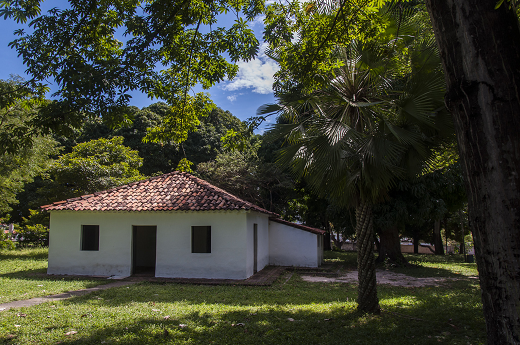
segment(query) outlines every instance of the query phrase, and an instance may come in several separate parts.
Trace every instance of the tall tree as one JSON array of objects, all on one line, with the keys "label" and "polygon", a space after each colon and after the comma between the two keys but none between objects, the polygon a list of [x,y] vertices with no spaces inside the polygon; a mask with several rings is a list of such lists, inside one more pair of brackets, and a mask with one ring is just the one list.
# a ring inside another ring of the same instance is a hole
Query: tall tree
[{"label": "tall tree", "polygon": [[284,102],[282,97],[280,106],[289,123],[277,125],[273,135],[285,137],[291,145],[283,149],[281,164],[290,165],[318,191],[329,194],[338,204],[350,204],[356,207],[356,237],[358,245],[358,272],[359,276],[358,309],[362,312],[378,313],[379,309],[376,287],[375,268],[373,250],[373,205],[381,201],[395,182],[407,175],[419,172],[439,129],[446,125],[438,95],[443,92],[442,77],[435,69],[429,69],[415,62],[423,61],[420,55],[411,54],[412,68],[406,72],[396,64],[394,42],[365,43],[353,42],[341,50],[343,66],[334,71],[327,87],[313,92],[300,100]]},{"label": "tall tree", "polygon": [[520,70],[517,65],[520,54],[520,31],[518,19],[511,5],[516,2],[505,2],[496,9],[496,0],[425,0],[434,29],[444,67],[447,87],[446,103],[454,118],[461,157],[465,174],[466,189],[469,199],[469,215],[474,241],[482,293],[482,298],[489,344],[520,344],[520,137],[517,132],[520,127],[520,99],[517,86],[520,82]]}]

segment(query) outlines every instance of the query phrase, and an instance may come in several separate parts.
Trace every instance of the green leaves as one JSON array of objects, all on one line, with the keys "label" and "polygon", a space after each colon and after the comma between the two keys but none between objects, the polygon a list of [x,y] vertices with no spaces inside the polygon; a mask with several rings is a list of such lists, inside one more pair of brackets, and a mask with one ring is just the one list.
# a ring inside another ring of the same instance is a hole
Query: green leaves
[{"label": "green leaves", "polygon": [[18,23],[26,23],[26,21],[35,17],[41,13],[40,4],[40,0],[2,0],[0,3],[0,16],[5,17],[3,19],[12,18]]},{"label": "green leaves", "polygon": [[171,107],[160,125],[149,129],[148,133],[144,139],[145,142],[158,142],[171,140],[178,144],[186,140],[189,133],[195,131],[200,123],[199,114],[207,114],[216,107],[209,98],[207,94],[203,93],[199,93],[194,96],[186,95],[184,99],[179,98],[170,100]]},{"label": "green leaves", "polygon": [[[23,59],[28,73],[37,81],[54,80],[59,89],[54,95],[53,109],[60,109],[67,115],[60,119],[61,127],[47,119],[42,119],[41,124],[56,129],[72,126],[77,127],[85,118],[102,116],[107,123],[117,123],[125,120],[124,113],[131,99],[130,92],[138,90],[147,93],[149,97],[165,100],[172,108],[171,117],[163,126],[151,135],[150,140],[168,140],[181,141],[186,137],[184,129],[197,126],[196,113],[200,111],[200,96],[188,97],[188,91],[198,84],[208,88],[221,81],[234,78],[238,69],[234,63],[240,60],[249,60],[257,54],[258,42],[248,24],[252,20],[264,10],[264,2],[260,0],[178,1],[167,1],[105,0],[99,1],[69,0],[67,9],[52,9],[47,14],[39,15],[39,1],[2,0],[0,7],[2,16],[22,22],[28,19],[35,19],[30,23],[32,34],[18,31],[19,37],[10,44]],[[217,17],[229,11],[237,12],[237,19],[231,27],[216,27]],[[122,32],[123,40],[117,38]],[[246,18],[240,16],[241,11]],[[227,55],[232,62],[226,60]]]},{"label": "green leaves", "polygon": [[47,193],[47,197],[54,201],[96,192],[143,179],[138,170],[142,163],[142,159],[137,152],[123,145],[123,137],[115,137],[111,139],[98,139],[76,145],[70,153],[61,156],[54,164],[49,171],[53,183],[44,188],[47,192],[41,191],[42,195]]},{"label": "green leaves", "polygon": [[[280,97],[281,118],[270,134],[275,137],[284,137],[288,144],[281,152],[279,163],[291,167],[296,174],[305,178],[318,194],[330,196],[339,205],[355,205],[360,202],[376,203],[382,200],[390,189],[400,180],[420,173],[431,154],[431,149],[453,133],[451,122],[447,121],[447,112],[443,105],[444,84],[439,61],[433,41],[423,34],[422,22],[416,19],[418,12],[414,10],[397,13],[398,22],[390,10],[376,13],[382,26],[378,28],[383,33],[377,38],[339,42],[328,54],[328,61],[335,61],[338,67],[332,69],[318,82],[305,80],[306,76],[299,77],[296,65],[286,64],[285,68],[296,81],[289,81]],[[307,37],[301,36],[297,44],[307,42]],[[330,17],[334,15],[342,9],[335,8]]]}]

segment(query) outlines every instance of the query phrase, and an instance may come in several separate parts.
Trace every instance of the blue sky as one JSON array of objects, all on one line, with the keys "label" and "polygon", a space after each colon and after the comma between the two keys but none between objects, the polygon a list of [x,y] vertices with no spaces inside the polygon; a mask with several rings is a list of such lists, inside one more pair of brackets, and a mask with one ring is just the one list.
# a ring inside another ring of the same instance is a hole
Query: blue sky
[{"label": "blue sky", "polygon": [[[263,52],[266,45],[262,45],[259,56],[254,60],[247,62],[239,62],[239,73],[233,80],[221,83],[208,90],[214,103],[219,107],[230,112],[242,120],[245,120],[255,115],[259,106],[275,101],[272,91],[273,74],[277,71],[278,67],[276,63],[267,57]],[[27,27],[10,20],[0,19],[0,60],[1,64],[0,79],[8,79],[11,74],[16,74],[26,78],[24,65],[21,59],[17,57],[16,51],[8,47],[8,43],[16,38],[13,33],[16,29]],[[141,108],[158,101],[149,99],[144,94],[134,93],[130,104]],[[260,18],[253,23],[254,31],[258,39],[262,42],[262,32],[264,27]],[[42,12],[47,8],[60,7],[57,0],[47,0],[42,7]],[[223,16],[222,21],[229,23],[234,19],[230,16]]]}]

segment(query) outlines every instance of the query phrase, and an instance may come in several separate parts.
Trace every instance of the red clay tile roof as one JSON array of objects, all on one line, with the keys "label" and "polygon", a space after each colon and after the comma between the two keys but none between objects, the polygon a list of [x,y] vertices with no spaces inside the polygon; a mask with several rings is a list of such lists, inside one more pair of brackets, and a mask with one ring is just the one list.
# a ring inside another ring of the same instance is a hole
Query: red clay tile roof
[{"label": "red clay tile roof", "polygon": [[311,227],[306,226],[301,224],[298,224],[283,220],[279,218],[270,217],[269,220],[296,228],[306,231],[316,234],[321,235],[325,234],[326,231],[319,229]]},{"label": "red clay tile roof", "polygon": [[108,190],[66,200],[43,206],[41,208],[48,211],[59,210],[65,210],[114,211],[167,211],[176,210],[187,211],[234,210],[252,210],[274,216],[278,215],[239,198],[211,184],[188,173],[175,171],[171,173],[128,184]]}]

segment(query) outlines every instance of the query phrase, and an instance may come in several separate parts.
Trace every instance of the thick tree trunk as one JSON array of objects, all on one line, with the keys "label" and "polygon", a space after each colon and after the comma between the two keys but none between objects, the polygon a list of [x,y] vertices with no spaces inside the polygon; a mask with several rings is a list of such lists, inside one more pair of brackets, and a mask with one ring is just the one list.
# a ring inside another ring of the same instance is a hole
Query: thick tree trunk
[{"label": "thick tree trunk", "polygon": [[356,230],[357,248],[358,284],[358,311],[365,313],[369,313],[380,314],[380,309],[377,295],[376,274],[375,269],[374,246],[374,237],[372,211],[372,205],[367,202],[362,202],[356,209]]},{"label": "thick tree trunk", "polygon": [[379,255],[376,261],[381,262],[388,258],[392,262],[399,265],[403,265],[407,264],[407,262],[403,255],[401,251],[400,239],[399,234],[399,228],[396,226],[380,229],[380,240]]},{"label": "thick tree trunk", "polygon": [[434,221],[434,233],[433,231],[434,237],[435,255],[444,255],[444,250],[442,238],[441,233],[441,221],[440,219]]},{"label": "thick tree trunk", "polygon": [[444,67],[447,85],[446,103],[454,118],[460,153],[466,177],[466,188],[469,199],[469,218],[474,240],[489,344],[520,344],[520,127],[520,31],[517,18],[506,1],[495,11],[496,0],[425,0],[431,18]]}]

